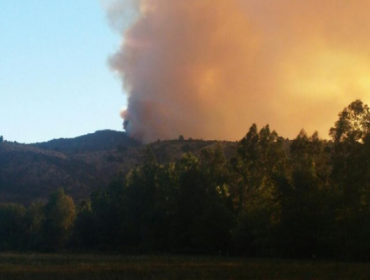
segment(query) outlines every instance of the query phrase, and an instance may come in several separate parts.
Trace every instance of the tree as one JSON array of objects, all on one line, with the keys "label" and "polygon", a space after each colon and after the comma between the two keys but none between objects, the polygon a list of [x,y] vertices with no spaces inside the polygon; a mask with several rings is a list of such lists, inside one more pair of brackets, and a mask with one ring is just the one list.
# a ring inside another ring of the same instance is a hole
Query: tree
[{"label": "tree", "polygon": [[329,131],[334,143],[333,166],[333,177],[337,185],[343,192],[343,197],[348,207],[358,210],[365,198],[363,194],[368,192],[369,188],[368,177],[370,170],[369,165],[363,163],[367,162],[368,156],[366,153],[366,148],[368,145],[368,136],[370,132],[370,108],[360,100],[356,100],[348,106],[339,114],[339,118],[334,127]]},{"label": "tree", "polygon": [[96,226],[96,220],[93,214],[90,200],[81,200],[77,208],[77,216],[75,222],[73,233],[73,245],[85,249],[95,249],[94,247],[98,245],[96,233],[97,233]]},{"label": "tree", "polygon": [[349,105],[339,114],[339,118],[334,127],[330,129],[330,134],[335,144],[342,142],[363,142],[364,138],[370,131],[370,111],[369,107],[360,100],[356,100]]},{"label": "tree", "polygon": [[360,100],[356,100],[349,105],[339,114],[339,118],[334,127],[329,131],[334,143],[334,151],[332,159],[333,171],[332,173],[333,183],[340,193],[341,202],[338,211],[337,223],[338,231],[338,244],[341,244],[342,251],[341,252],[343,256],[348,256],[352,259],[366,259],[364,251],[370,249],[370,242],[368,242],[368,234],[370,231],[370,211],[368,206],[370,201],[370,167],[369,162],[370,152],[369,148],[370,122],[370,108]]},{"label": "tree", "polygon": [[271,132],[268,125],[264,127],[258,132],[257,127],[254,123],[245,137],[238,143],[237,158],[233,162],[233,168],[236,174],[235,175],[240,177],[238,184],[240,201],[239,206],[241,211],[251,193],[265,190],[267,190],[273,186],[272,178],[273,174],[285,168],[286,155],[283,149],[282,140],[275,131]]},{"label": "tree", "polygon": [[[91,197],[91,203],[84,205],[76,222],[77,238],[84,243],[87,241],[91,242],[93,246],[100,248],[120,250],[124,247],[131,247],[132,244],[137,245],[140,235],[138,230],[134,229],[130,223],[129,214],[136,215],[134,211],[129,212],[129,206],[127,199],[127,195],[126,182],[123,180],[116,180],[111,182],[107,189],[98,192],[94,192]],[[95,231],[87,239],[85,238],[87,225]]]},{"label": "tree", "polygon": [[0,207],[0,249],[5,250],[18,250],[23,248],[25,237],[24,217],[26,211],[24,206],[18,204],[11,203],[7,204],[1,204]]},{"label": "tree", "polygon": [[66,244],[70,236],[73,224],[74,224],[76,214],[75,211],[75,205],[73,200],[70,196],[66,195],[63,189],[61,187],[50,195],[48,203],[45,206],[45,218],[44,227],[45,239],[47,240],[47,244],[49,248],[55,250],[62,249]]},{"label": "tree", "polygon": [[38,250],[43,249],[44,244],[43,235],[43,227],[45,220],[44,205],[41,203],[33,203],[28,207],[25,217],[25,223],[27,239],[27,249],[34,250]]}]

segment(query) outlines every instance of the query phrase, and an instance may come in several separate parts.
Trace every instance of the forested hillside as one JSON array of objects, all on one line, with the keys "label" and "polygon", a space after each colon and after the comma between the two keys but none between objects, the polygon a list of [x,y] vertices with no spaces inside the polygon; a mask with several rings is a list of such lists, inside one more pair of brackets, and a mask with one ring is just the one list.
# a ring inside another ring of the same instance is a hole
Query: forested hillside
[{"label": "forested hillside", "polygon": [[[37,201],[46,201],[49,195],[58,188],[64,188],[76,201],[89,196],[91,192],[108,186],[110,181],[117,176],[123,176],[133,168],[142,163],[145,146],[130,138],[124,132],[108,131],[99,131],[95,133],[71,139],[60,139],[47,142],[28,145],[4,141],[0,145],[0,202],[15,202],[29,205],[31,203]],[[216,141],[193,140],[189,141],[173,140],[169,141],[160,141],[150,144],[160,163],[167,163],[180,158],[183,153],[190,152],[198,155],[202,149],[215,147]],[[221,142],[229,158],[235,156],[237,143]]]},{"label": "forested hillside", "polygon": [[[368,106],[357,100],[344,109],[330,131],[331,140],[323,140],[315,133],[309,137],[303,129],[294,140],[288,142],[267,126],[259,129],[253,124],[244,138],[239,143],[188,140],[160,141],[140,148],[141,158],[126,172],[112,177],[109,186],[93,192],[85,199],[74,202],[67,190],[59,189],[50,195],[47,204],[38,203],[25,207],[21,205],[5,203],[0,205],[1,222],[0,227],[0,250],[39,250],[54,251],[69,249],[115,251],[127,253],[159,252],[172,253],[227,254],[256,257],[319,258],[332,258],[344,260],[370,260],[370,111]],[[130,153],[129,149],[120,152],[125,160]],[[173,156],[181,151],[183,155],[179,157]],[[55,157],[64,157],[56,153]]]},{"label": "forested hillside", "polygon": [[128,147],[136,147],[141,145],[140,143],[129,137],[128,137],[126,133],[116,131],[105,130],[101,131],[98,131],[94,133],[70,139],[57,139],[42,143],[38,143],[31,145],[39,148],[47,150],[51,150],[61,152],[65,154],[72,154],[92,152],[112,150],[119,148],[124,149]]}]

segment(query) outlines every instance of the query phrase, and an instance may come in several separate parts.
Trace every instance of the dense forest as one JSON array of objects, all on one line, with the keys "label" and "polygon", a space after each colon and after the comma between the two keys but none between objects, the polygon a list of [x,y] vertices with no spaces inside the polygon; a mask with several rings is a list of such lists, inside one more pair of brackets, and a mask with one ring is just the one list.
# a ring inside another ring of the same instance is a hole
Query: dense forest
[{"label": "dense forest", "polygon": [[226,160],[221,148],[203,150],[199,157],[187,152],[180,160],[166,164],[158,164],[149,144],[146,149],[144,162],[127,174],[114,177],[109,187],[92,193],[90,198],[75,203],[62,189],[55,190],[46,204],[35,203],[27,207],[11,203],[0,204],[0,250],[49,251],[113,251],[130,254],[137,253],[220,254],[254,257],[311,258],[328,258],[346,260],[370,260],[370,109],[358,99],[343,110],[330,132],[331,140],[321,140],[316,133],[309,137],[303,129],[294,140],[287,142],[268,126],[258,130],[256,125],[252,125],[245,137],[238,142],[237,154],[230,160]]}]

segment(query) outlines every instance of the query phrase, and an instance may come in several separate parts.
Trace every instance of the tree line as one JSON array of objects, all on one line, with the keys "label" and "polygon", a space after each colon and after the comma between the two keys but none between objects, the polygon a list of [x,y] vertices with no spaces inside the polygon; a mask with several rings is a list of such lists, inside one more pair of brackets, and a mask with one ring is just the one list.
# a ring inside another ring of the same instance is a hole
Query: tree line
[{"label": "tree line", "polygon": [[16,204],[0,204],[0,250],[77,250],[116,251],[126,253],[145,253],[152,252],[202,254],[227,254],[254,257],[319,258],[331,258],[349,260],[370,260],[370,109],[362,101],[356,100],[343,110],[330,132],[331,140],[321,140],[316,133],[309,137],[303,129],[293,141],[285,140],[267,126],[259,130],[256,125],[252,125],[245,137],[239,142],[236,157],[226,160],[220,145],[214,150],[204,149],[198,157],[187,152],[180,160],[167,164],[158,164],[149,146],[145,152],[145,159],[142,165],[130,171],[125,177],[114,180],[108,188],[91,194],[90,198],[75,204],[71,198],[60,189],[53,193],[46,204],[34,204],[27,208]]}]

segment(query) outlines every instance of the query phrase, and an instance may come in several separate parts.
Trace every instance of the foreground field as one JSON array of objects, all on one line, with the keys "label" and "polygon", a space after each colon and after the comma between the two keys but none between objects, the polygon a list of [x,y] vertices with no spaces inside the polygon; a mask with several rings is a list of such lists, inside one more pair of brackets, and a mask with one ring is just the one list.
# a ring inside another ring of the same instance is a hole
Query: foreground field
[{"label": "foreground field", "polygon": [[57,280],[62,279],[75,280],[121,279],[230,279],[259,279],[267,280],[272,279],[276,280],[303,279],[336,279],[369,279],[370,271],[370,264],[354,264],[323,262],[268,260],[253,260],[226,258],[194,257],[138,256],[131,257],[119,256],[81,255],[68,255],[0,254],[0,280],[15,279],[46,279]]}]

